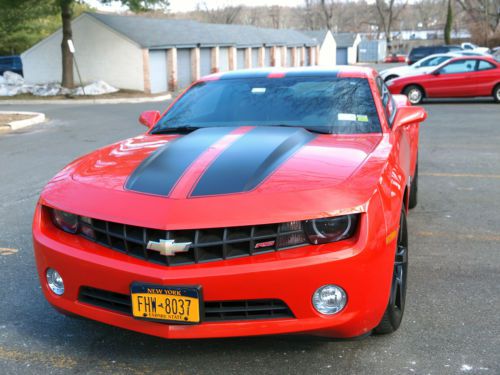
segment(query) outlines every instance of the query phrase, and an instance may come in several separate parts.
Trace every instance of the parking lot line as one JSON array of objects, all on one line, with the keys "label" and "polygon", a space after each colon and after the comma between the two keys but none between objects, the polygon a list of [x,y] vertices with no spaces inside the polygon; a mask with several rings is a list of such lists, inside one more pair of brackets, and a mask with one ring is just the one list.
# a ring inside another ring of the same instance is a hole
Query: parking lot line
[{"label": "parking lot line", "polygon": [[18,250],[13,248],[4,248],[0,247],[0,255],[4,256],[7,255],[12,255],[18,252]]},{"label": "parking lot line", "polygon": [[455,177],[476,178],[485,178],[496,179],[500,179],[500,174],[480,174],[458,173],[452,173],[430,172],[423,172],[419,174],[423,176],[438,177]]}]

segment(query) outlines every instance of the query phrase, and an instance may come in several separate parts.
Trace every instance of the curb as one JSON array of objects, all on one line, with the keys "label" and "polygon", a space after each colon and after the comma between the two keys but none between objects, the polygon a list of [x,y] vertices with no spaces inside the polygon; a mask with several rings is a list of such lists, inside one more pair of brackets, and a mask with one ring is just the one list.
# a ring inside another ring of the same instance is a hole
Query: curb
[{"label": "curb", "polygon": [[46,119],[45,114],[36,112],[13,111],[0,111],[0,114],[12,114],[29,115],[33,115],[33,117],[28,119],[23,120],[13,121],[7,124],[11,130],[17,130],[26,127],[38,124],[44,122]]},{"label": "curb", "polygon": [[36,100],[38,99],[30,100],[0,100],[0,105],[28,105],[32,104],[36,105],[43,104],[110,104],[135,103],[158,102],[172,99],[172,95],[170,93],[161,96],[151,97],[126,98],[106,99],[61,99],[53,100],[49,99],[45,100]]}]

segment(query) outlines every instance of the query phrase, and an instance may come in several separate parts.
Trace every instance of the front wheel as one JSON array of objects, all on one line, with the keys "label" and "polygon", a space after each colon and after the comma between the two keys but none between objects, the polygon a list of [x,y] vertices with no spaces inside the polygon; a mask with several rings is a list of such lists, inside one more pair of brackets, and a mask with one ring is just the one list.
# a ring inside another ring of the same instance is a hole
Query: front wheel
[{"label": "front wheel", "polygon": [[379,324],[374,330],[374,334],[387,334],[395,332],[400,326],[404,314],[407,285],[408,259],[408,235],[406,217],[405,211],[403,206],[400,219],[400,225],[398,234],[392,281],[389,302],[382,319]]},{"label": "front wheel", "polygon": [[418,104],[422,102],[424,95],[423,90],[418,86],[414,85],[410,85],[403,90],[403,94],[407,96],[409,100],[412,104]]},{"label": "front wheel", "polygon": [[499,103],[500,103],[500,84],[499,84],[494,88],[493,92],[493,96],[495,101]]}]

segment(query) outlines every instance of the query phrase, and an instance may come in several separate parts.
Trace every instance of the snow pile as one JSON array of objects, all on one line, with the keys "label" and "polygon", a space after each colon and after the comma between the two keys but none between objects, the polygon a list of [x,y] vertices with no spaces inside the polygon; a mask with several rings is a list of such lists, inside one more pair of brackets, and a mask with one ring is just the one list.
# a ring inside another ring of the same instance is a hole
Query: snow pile
[{"label": "snow pile", "polygon": [[99,95],[117,92],[118,89],[101,80],[93,82],[83,87],[79,87],[72,89],[63,88],[59,83],[51,83],[34,85],[26,84],[22,76],[13,72],[7,71],[0,78],[0,96],[13,96],[21,94],[31,94],[37,96],[47,96],[68,95],[72,96],[91,95]]},{"label": "snow pile", "polygon": [[83,87],[79,87],[73,90],[72,94],[75,95],[89,95],[99,95],[103,94],[112,93],[119,91],[118,89],[101,80],[94,82]]}]

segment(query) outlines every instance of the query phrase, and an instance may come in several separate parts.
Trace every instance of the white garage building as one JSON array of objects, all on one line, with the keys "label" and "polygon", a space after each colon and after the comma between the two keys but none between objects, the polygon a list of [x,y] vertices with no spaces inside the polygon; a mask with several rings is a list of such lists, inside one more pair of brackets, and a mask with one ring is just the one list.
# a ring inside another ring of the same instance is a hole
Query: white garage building
[{"label": "white garage building", "polygon": [[359,34],[355,33],[336,33],[332,35],[336,42],[336,64],[341,65],[355,64],[358,60],[358,46],[361,42],[361,38]]},{"label": "white garage building", "polygon": [[308,31],[303,31],[303,33],[311,38],[319,44],[320,50],[319,54],[318,65],[327,66],[336,64],[336,55],[337,45],[332,33],[328,30],[312,30]]},{"label": "white garage building", "polygon": [[[75,56],[84,82],[103,80],[118,88],[142,91],[149,93],[157,93],[184,87],[200,77],[213,72],[263,66],[293,66],[314,65],[329,60],[325,53],[320,53],[320,42],[296,30],[258,28],[254,26],[206,24],[188,20],[179,20],[94,13],[84,13],[73,21],[73,40],[76,50]],[[61,81],[61,48],[62,32],[59,30],[21,54],[25,79],[29,83],[37,84]]]}]

